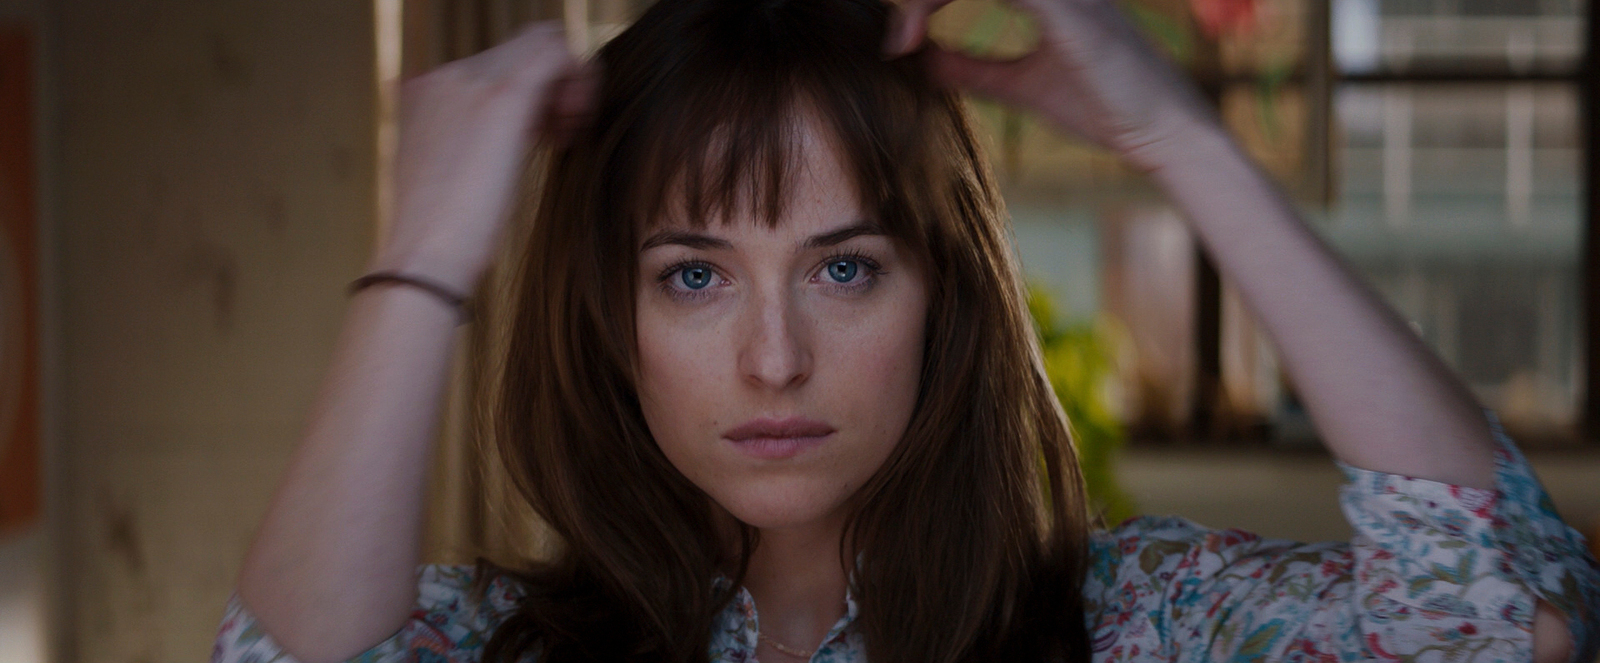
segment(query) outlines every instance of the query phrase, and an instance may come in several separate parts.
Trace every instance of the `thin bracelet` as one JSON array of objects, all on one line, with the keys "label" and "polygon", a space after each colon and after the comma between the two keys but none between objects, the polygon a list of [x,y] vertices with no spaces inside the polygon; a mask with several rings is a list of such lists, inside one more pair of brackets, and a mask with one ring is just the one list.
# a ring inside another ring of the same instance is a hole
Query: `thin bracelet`
[{"label": "thin bracelet", "polygon": [[446,286],[428,279],[393,271],[380,271],[367,274],[354,280],[348,289],[351,295],[369,286],[380,283],[397,283],[409,285],[419,288],[441,299],[457,311],[460,325],[472,322],[473,314],[471,303],[467,297],[458,294]]}]

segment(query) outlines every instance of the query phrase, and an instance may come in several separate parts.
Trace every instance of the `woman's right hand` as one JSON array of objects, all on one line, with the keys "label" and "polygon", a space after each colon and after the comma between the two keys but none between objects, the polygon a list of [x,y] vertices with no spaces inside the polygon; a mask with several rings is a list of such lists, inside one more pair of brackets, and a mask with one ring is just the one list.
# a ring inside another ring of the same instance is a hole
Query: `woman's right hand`
[{"label": "woman's right hand", "polygon": [[386,238],[371,262],[370,270],[397,270],[430,278],[468,293],[491,258],[499,231],[509,216],[528,150],[542,135],[552,134],[581,121],[587,111],[597,79],[594,67],[571,58],[559,22],[534,23],[507,42],[476,55],[455,61],[403,82],[400,95],[399,141],[395,167],[395,207]]},{"label": "woman's right hand", "polygon": [[[276,642],[297,661],[343,661],[391,636],[409,619],[417,594],[415,571],[420,560],[428,469],[441,400],[449,375],[457,320],[430,297],[406,288],[374,288],[351,304],[333,357],[299,443],[245,559],[239,581],[239,598]],[[568,55],[562,32],[551,24],[534,25],[502,45],[407,81],[401,90],[400,137],[395,181],[397,198],[390,230],[369,267],[423,276],[467,293],[488,262],[521,180],[524,157],[537,137],[570,123],[585,110],[595,76]]]},{"label": "woman's right hand", "polygon": [[[1193,137],[1209,139],[1218,132],[1213,114],[1193,83],[1144,39],[1113,0],[1008,0],[1010,4],[1032,15],[1040,35],[1036,49],[1020,58],[1003,61],[986,60],[931,45],[928,56],[935,75],[943,82],[1037,112],[1063,129],[1114,152],[1142,171],[1156,170],[1175,155],[1186,153]],[[930,15],[953,0],[900,0],[887,34],[886,55],[896,56],[914,51],[926,38]]]}]

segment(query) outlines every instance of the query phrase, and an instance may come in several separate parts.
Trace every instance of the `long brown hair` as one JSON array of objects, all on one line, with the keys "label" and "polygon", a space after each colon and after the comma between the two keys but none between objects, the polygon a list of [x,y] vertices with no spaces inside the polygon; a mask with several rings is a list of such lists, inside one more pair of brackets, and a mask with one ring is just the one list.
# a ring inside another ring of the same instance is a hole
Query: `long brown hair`
[{"label": "long brown hair", "polygon": [[[920,389],[914,415],[893,454],[855,497],[841,555],[860,608],[857,622],[874,663],[998,660],[1089,660],[1081,592],[1089,524],[1066,422],[1046,380],[996,189],[958,97],[929,81],[919,55],[888,61],[878,55],[888,8],[878,0],[661,0],[598,54],[606,76],[590,129],[547,159],[520,269],[495,435],[499,452],[519,492],[559,538],[556,558],[505,570],[529,589],[517,612],[498,627],[485,652],[485,661],[512,661],[531,650],[547,663],[590,660],[704,662],[715,617],[732,599],[758,537],[752,527],[721,527],[712,500],[671,466],[648,432],[635,392],[634,289],[639,234],[670,204],[682,204],[693,220],[713,210],[750,209],[776,223],[796,154],[796,123],[817,117],[832,132],[867,211],[925,264],[930,297]],[[732,575],[733,585],[712,583],[722,572]]]}]

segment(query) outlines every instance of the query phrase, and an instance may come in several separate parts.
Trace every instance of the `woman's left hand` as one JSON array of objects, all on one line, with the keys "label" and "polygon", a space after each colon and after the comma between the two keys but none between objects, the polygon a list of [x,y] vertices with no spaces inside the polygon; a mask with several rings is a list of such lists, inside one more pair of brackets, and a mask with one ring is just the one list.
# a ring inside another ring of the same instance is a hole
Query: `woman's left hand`
[{"label": "woman's left hand", "polygon": [[[929,56],[935,76],[949,84],[1038,112],[1061,127],[1122,156],[1144,171],[1155,170],[1195,132],[1213,130],[1217,122],[1192,83],[1144,40],[1110,0],[1012,0],[1035,17],[1040,36],[1037,49],[1021,58],[1005,61],[982,60],[929,45]],[[925,39],[929,15],[952,0],[903,0],[890,23],[885,51],[895,57],[912,51]]]}]

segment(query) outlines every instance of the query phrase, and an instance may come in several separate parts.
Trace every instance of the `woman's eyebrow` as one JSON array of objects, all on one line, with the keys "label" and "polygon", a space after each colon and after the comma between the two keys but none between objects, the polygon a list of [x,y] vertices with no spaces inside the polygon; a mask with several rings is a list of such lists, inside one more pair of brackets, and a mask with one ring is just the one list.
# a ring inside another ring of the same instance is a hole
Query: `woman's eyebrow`
[{"label": "woman's eyebrow", "polygon": [[646,251],[657,247],[669,245],[679,245],[694,249],[706,250],[713,249],[727,249],[732,248],[732,244],[727,240],[699,233],[680,231],[663,231],[651,236],[642,243],[640,251]]},{"label": "woman's eyebrow", "polygon": [[[645,240],[641,245],[640,252],[667,245],[678,245],[693,249],[703,250],[732,248],[732,243],[724,239],[701,233],[673,230],[657,232]],[[870,221],[860,221],[845,227],[810,237],[804,243],[804,247],[808,249],[822,248],[836,245],[858,236],[885,234],[880,225]]]},{"label": "woman's eyebrow", "polygon": [[813,236],[806,241],[804,247],[810,249],[828,247],[836,245],[855,237],[866,235],[880,235],[885,234],[879,225],[870,221],[859,221],[849,226],[836,230]]}]

